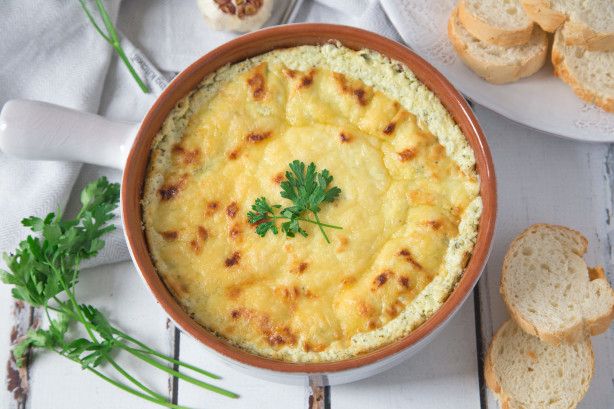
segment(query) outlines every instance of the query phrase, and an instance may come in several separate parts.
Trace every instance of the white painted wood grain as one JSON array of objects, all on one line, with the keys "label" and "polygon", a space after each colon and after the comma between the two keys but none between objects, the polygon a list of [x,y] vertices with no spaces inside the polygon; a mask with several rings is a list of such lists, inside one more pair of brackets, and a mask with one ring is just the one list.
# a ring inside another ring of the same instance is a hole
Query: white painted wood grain
[{"label": "white painted wood grain", "polygon": [[[588,144],[561,140],[513,123],[479,106],[475,110],[486,134],[493,154],[498,182],[499,212],[493,250],[487,267],[480,282],[484,347],[488,346],[493,332],[508,316],[499,294],[499,274],[503,257],[511,240],[530,224],[541,222],[560,224],[579,230],[589,238],[590,244],[586,259],[589,265],[604,265],[612,282],[612,265],[607,234],[609,230],[606,211],[611,211],[611,197],[608,192],[605,162],[608,149],[607,145]],[[595,373],[589,392],[579,408],[614,408],[614,331],[611,327],[606,334],[593,338],[596,363]],[[488,409],[497,408],[493,395],[488,393]]]},{"label": "white painted wood grain", "polygon": [[380,408],[400,409],[413,408],[425,408],[436,409],[441,408],[470,409],[479,408],[480,404],[475,335],[473,297],[469,297],[461,309],[442,332],[433,341],[415,356],[397,367],[374,377],[347,385],[331,387],[331,407],[335,409]]},{"label": "white painted wood grain", "polygon": [[2,314],[0,320],[0,379],[2,379],[2,385],[0,391],[0,406],[4,408],[9,408],[9,394],[7,390],[7,366],[6,366],[10,351],[10,336],[12,321],[10,318],[10,312],[13,302],[10,290],[10,287],[0,284],[0,314]]},{"label": "white painted wood grain", "polygon": [[304,409],[310,392],[307,387],[298,386],[282,385],[261,380],[237,371],[229,367],[218,358],[216,354],[185,334],[181,334],[180,355],[181,359],[207,369],[223,377],[221,385],[241,395],[240,399],[231,399],[207,392],[183,381],[179,381],[179,404],[191,407],[207,408],[244,409],[267,408]]}]

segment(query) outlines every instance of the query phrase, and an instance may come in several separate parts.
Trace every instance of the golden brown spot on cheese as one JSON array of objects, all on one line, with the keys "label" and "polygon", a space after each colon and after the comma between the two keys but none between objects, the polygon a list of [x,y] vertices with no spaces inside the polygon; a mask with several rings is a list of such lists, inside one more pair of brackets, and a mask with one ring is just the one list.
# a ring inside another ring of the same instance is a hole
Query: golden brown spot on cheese
[{"label": "golden brown spot on cheese", "polygon": [[265,97],[266,91],[265,76],[264,78],[263,72],[265,67],[265,63],[262,63],[253,70],[255,71],[249,78],[248,76],[247,82],[251,90],[254,100],[260,101]]},{"label": "golden brown spot on cheese", "polygon": [[303,292],[304,296],[307,298],[312,299],[317,298],[317,295],[313,293],[313,292],[308,289],[305,289]]},{"label": "golden brown spot on cheese", "polygon": [[205,215],[210,216],[214,214],[218,209],[219,208],[219,204],[217,201],[214,201],[207,203]]},{"label": "golden brown spot on cheese", "polygon": [[401,311],[405,308],[404,304],[399,300],[397,298],[392,304],[387,307],[386,306],[385,312],[388,316],[388,317],[392,319],[399,315]]},{"label": "golden brown spot on cheese", "polygon": [[401,249],[398,255],[404,258],[408,262],[413,265],[416,269],[420,270],[423,268],[421,264],[414,258],[411,252],[407,249]]},{"label": "golden brown spot on cheese", "polygon": [[227,215],[231,218],[234,218],[236,215],[239,209],[238,205],[237,203],[233,201],[227,206],[226,211]]},{"label": "golden brown spot on cheese", "polygon": [[208,231],[202,226],[198,226],[197,230],[198,236],[201,241],[203,241],[207,240],[208,236]]},{"label": "golden brown spot on cheese", "polygon": [[400,152],[398,152],[398,153],[400,160],[404,162],[414,158],[416,155],[416,151],[410,148],[407,148]]},{"label": "golden brown spot on cheese", "polygon": [[306,352],[321,352],[325,350],[326,346],[322,344],[312,344],[307,341],[305,341],[303,345],[303,350]]},{"label": "golden brown spot on cheese", "polygon": [[237,265],[239,262],[241,257],[239,252],[234,252],[231,256],[225,259],[224,263],[226,267],[231,267]]},{"label": "golden brown spot on cheese", "polygon": [[275,293],[279,295],[281,299],[282,299],[288,304],[290,304],[290,308],[293,309],[296,302],[300,295],[300,291],[298,287],[295,286],[291,287],[287,287],[284,286],[275,288]]},{"label": "golden brown spot on cheese", "polygon": [[300,83],[299,88],[305,88],[310,86],[313,82],[313,78],[315,74],[315,70],[311,69],[307,74],[302,77]]},{"label": "golden brown spot on cheese", "polygon": [[239,285],[235,285],[228,287],[226,292],[229,298],[234,300],[238,298],[240,295],[242,291],[242,287]]},{"label": "golden brown spot on cheese", "polygon": [[349,238],[347,236],[343,235],[340,235],[338,236],[339,240],[339,244],[336,249],[335,251],[338,253],[340,253],[346,251],[348,247],[349,242]]},{"label": "golden brown spot on cheese", "polygon": [[368,325],[367,325],[369,330],[373,330],[377,328],[378,327],[378,323],[377,320],[373,319],[372,319],[368,321]]},{"label": "golden brown spot on cheese", "polygon": [[241,310],[236,309],[231,311],[231,317],[234,319],[236,319],[240,317],[241,315]]},{"label": "golden brown spot on cheese", "polygon": [[229,237],[234,240],[235,240],[240,236],[242,232],[240,226],[240,224],[235,224],[230,228],[229,233]]},{"label": "golden brown spot on cheese", "polygon": [[190,247],[194,253],[199,254],[201,253],[202,249],[202,244],[196,239],[194,239],[190,241]]},{"label": "golden brown spot on cheese", "polygon": [[268,342],[270,346],[274,347],[278,347],[284,345],[296,345],[296,337],[288,327],[284,327],[278,330],[271,334],[268,338]]},{"label": "golden brown spot on cheese", "polygon": [[299,78],[297,89],[307,88],[312,85],[314,77],[316,73],[316,69],[311,69],[305,74],[300,74],[302,72],[286,68],[281,71],[289,78],[294,79]]},{"label": "golden brown spot on cheese", "polygon": [[292,79],[296,78],[297,74],[298,76],[298,71],[286,68],[285,67],[282,71],[286,76]]},{"label": "golden brown spot on cheese", "polygon": [[354,89],[353,91],[354,97],[355,95],[358,100],[359,104],[363,106],[367,105],[369,101],[368,100],[366,96],[365,91],[364,89]]},{"label": "golden brown spot on cheese", "polygon": [[352,285],[356,283],[356,278],[352,276],[346,276],[348,277],[344,277],[341,281],[341,285],[342,284],[344,288],[348,288],[352,286]]},{"label": "golden brown spot on cheese", "polygon": [[172,152],[177,155],[181,156],[183,164],[188,165],[199,162],[201,153],[200,149],[196,148],[192,150],[187,150],[179,144],[173,145]]},{"label": "golden brown spot on cheese", "polygon": [[272,131],[268,131],[264,132],[251,132],[246,136],[246,140],[250,142],[257,143],[258,143],[268,138],[272,135]]},{"label": "golden brown spot on cheese", "polygon": [[175,197],[185,185],[187,179],[187,175],[183,175],[178,181],[168,184],[163,185],[158,192],[162,201],[166,201],[171,199]]},{"label": "golden brown spot on cheese", "polygon": [[166,241],[173,241],[177,239],[179,234],[177,231],[164,231],[159,233]]},{"label": "golden brown spot on cheese", "polygon": [[430,220],[426,222],[427,226],[428,226],[434,230],[439,230],[442,226],[442,222],[438,220]]},{"label": "golden brown spot on cheese", "polygon": [[399,284],[403,287],[407,289],[408,287],[409,289],[410,282],[408,277],[406,276],[403,276],[399,277]]},{"label": "golden brown spot on cheese", "polygon": [[361,106],[366,106],[370,101],[372,97],[372,90],[366,91],[360,84],[362,83],[359,81],[353,81],[354,85],[351,84],[348,80],[344,74],[334,72],[333,77],[337,83],[342,93],[353,95]]},{"label": "golden brown spot on cheese", "polygon": [[383,132],[384,134],[389,135],[393,133],[395,129],[396,125],[396,123],[394,122],[390,122],[383,130]]},{"label": "golden brown spot on cheese", "polygon": [[307,269],[309,265],[307,262],[303,261],[302,261],[298,263],[297,263],[291,268],[291,272],[295,274],[300,275],[304,273]]},{"label": "golden brown spot on cheese", "polygon": [[392,119],[388,124],[383,130],[384,135],[389,135],[393,134],[398,124],[406,120],[409,116],[409,112],[403,109],[398,109],[401,107],[395,102],[394,106],[398,111]]},{"label": "golden brown spot on cheese", "polygon": [[274,183],[278,184],[282,183],[281,182],[284,178],[284,173],[282,172],[280,172],[274,176],[273,181]]},{"label": "golden brown spot on cheese", "polygon": [[372,305],[367,303],[366,302],[362,300],[358,302],[358,311],[361,316],[365,317],[369,317],[373,315],[374,311],[374,309]]},{"label": "golden brown spot on cheese", "polygon": [[372,291],[374,291],[378,288],[382,287],[387,282],[389,278],[393,276],[395,274],[390,270],[385,270],[377,276],[375,278],[373,282],[372,289]]},{"label": "golden brown spot on cheese", "polygon": [[344,132],[342,131],[339,136],[342,143],[346,143],[351,142],[352,138],[352,135],[348,134],[350,133]]},{"label": "golden brown spot on cheese", "polygon": [[228,155],[228,158],[231,160],[236,160],[239,156],[241,152],[240,148],[236,147],[238,148],[233,149]]}]

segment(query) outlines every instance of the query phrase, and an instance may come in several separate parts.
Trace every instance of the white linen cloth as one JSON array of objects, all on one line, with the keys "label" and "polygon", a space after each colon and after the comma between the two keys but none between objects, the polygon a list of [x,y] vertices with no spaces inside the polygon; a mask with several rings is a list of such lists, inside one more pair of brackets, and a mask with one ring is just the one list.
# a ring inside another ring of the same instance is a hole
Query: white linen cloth
[{"label": "white linen cloth", "polygon": [[[0,32],[3,38],[0,45],[0,106],[10,99],[18,98],[37,99],[101,114],[112,119],[138,121],[142,118],[155,99],[155,94],[143,94],[107,44],[92,28],[76,0],[25,2],[18,0],[0,1]],[[107,8],[113,19],[119,14],[116,27],[160,69],[170,74],[178,72],[205,53],[236,35],[211,31],[204,23],[194,0],[134,0],[122,2],[120,10],[120,0],[106,0]],[[0,152],[0,191],[3,199],[0,203],[0,252],[12,251],[27,232],[20,224],[21,219],[30,215],[43,215],[50,211],[66,208],[66,214],[72,214],[79,206],[79,193],[85,184],[101,175],[107,175],[111,180],[119,181],[120,171],[73,163],[27,161],[10,158]],[[377,0],[304,0],[295,22],[312,21],[352,25],[383,34],[397,40],[398,36]],[[106,237],[107,244],[101,253],[90,265],[122,261],[129,258],[119,222],[118,230]]]},{"label": "white linen cloth", "polygon": [[[19,0],[0,1],[0,32],[2,36],[0,49],[0,107],[8,100],[17,98],[41,100],[89,112],[97,112],[112,53],[111,49],[92,28],[84,18],[83,13],[77,1],[56,1],[26,2]],[[0,252],[11,252],[28,232],[20,223],[22,218],[32,215],[44,215],[49,212],[64,209],[83,165],[77,163],[28,161],[8,157],[0,152]],[[106,239],[111,243],[96,262],[100,263],[109,262],[127,257],[125,245],[121,244],[121,232],[115,232]],[[107,1],[108,12],[115,17],[119,7],[119,0]]]}]

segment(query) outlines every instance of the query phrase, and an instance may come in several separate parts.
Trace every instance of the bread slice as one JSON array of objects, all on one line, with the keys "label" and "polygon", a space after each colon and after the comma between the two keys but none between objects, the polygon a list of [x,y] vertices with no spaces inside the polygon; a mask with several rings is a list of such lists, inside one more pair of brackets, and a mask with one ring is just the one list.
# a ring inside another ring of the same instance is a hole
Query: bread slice
[{"label": "bread slice", "polygon": [[448,36],[457,53],[467,66],[487,81],[497,84],[509,83],[533,74],[542,67],[546,59],[548,47],[548,40],[546,34],[536,26],[528,44],[508,48],[489,44],[479,40],[471,35],[458,20],[458,10],[454,9],[448,22]]},{"label": "bread slice", "polygon": [[527,15],[518,0],[460,0],[458,7],[458,16],[461,23],[471,35],[482,41],[487,43],[506,47],[526,44],[530,41],[534,23]]},{"label": "bread slice", "polygon": [[560,30],[555,33],[552,51],[552,61],[556,75],[569,85],[578,96],[585,101],[596,105],[609,112],[614,112],[614,51],[590,51],[577,46],[566,46],[563,39],[564,35]]},{"label": "bread slice", "polygon": [[587,392],[594,370],[594,356],[590,340],[587,338],[576,344],[563,344],[555,346],[542,342],[537,338],[522,331],[512,320],[507,320],[495,334],[486,356],[484,374],[487,385],[496,395],[503,409],[564,409],[575,408]]},{"label": "bread slice", "polygon": [[605,331],[614,317],[614,292],[608,283],[604,275],[600,275],[598,269],[589,270],[581,256],[587,251],[587,239],[578,232],[565,227],[545,224],[532,225],[519,235],[511,244],[503,262],[500,291],[504,301],[513,318],[524,331],[552,344],[580,342],[589,335],[596,335]]},{"label": "bread slice", "polygon": [[545,31],[553,32],[560,28],[564,30],[566,45],[578,45],[590,50],[609,51],[614,50],[614,0],[592,0],[588,1],[568,0],[520,0],[528,16],[542,27]]}]

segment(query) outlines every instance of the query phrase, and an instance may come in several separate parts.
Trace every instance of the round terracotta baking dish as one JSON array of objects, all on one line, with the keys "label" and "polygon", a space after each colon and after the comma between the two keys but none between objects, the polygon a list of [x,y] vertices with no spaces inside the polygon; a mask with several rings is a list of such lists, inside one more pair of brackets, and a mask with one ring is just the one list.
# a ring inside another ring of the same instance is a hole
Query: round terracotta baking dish
[{"label": "round terracotta baking dish", "polygon": [[[428,343],[460,307],[469,295],[480,276],[489,255],[496,218],[496,181],[491,155],[484,135],[471,109],[463,97],[435,68],[401,44],[365,30],[344,26],[324,24],[295,24],[264,29],[238,38],[219,47],[202,57],[178,75],[158,98],[141,123],[125,161],[121,194],[121,205],[125,235],[134,262],[155,298],[177,325],[206,346],[218,352],[224,361],[262,378],[285,383],[339,384],[367,377],[398,364]],[[474,151],[480,180],[480,192],[483,202],[477,242],[471,257],[457,286],[443,305],[424,323],[405,337],[368,353],[343,361],[322,363],[288,363],[258,356],[233,346],[204,329],[183,310],[163,283],[151,260],[142,226],[141,197],[152,141],[168,114],[178,101],[197,86],[203,78],[226,64],[238,62],[274,49],[309,44],[321,44],[335,39],[351,49],[368,48],[379,52],[408,66],[422,83],[437,95],[462,130]],[[7,103],[0,119],[0,150],[18,155],[46,159],[70,159],[119,166],[123,164],[122,154],[117,150],[114,158],[102,160],[103,151],[120,148],[127,151],[131,141],[114,134],[125,134],[135,130],[128,125],[112,123],[117,128],[115,132],[109,128],[109,122],[98,117],[89,119],[105,121],[105,134],[109,135],[103,148],[94,150],[85,146],[69,149],[59,153],[39,147],[34,153],[20,142],[15,142],[14,131],[19,103],[24,101],[17,101],[12,113]]]}]

